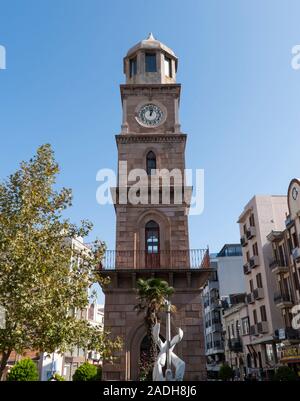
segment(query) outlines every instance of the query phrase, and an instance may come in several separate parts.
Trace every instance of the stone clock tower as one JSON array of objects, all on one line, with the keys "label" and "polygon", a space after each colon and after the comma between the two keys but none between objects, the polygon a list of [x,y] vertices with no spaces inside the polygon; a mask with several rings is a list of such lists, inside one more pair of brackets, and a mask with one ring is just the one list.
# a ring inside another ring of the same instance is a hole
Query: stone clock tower
[{"label": "stone clock tower", "polygon": [[[103,369],[103,379],[108,380],[138,380],[140,356],[146,351],[149,343],[142,317],[134,311],[134,306],[137,302],[136,283],[138,278],[158,277],[164,279],[176,289],[171,301],[178,308],[173,320],[173,334],[176,334],[176,327],[181,327],[185,335],[176,352],[186,363],[185,380],[202,380],[206,378],[203,330],[200,291],[210,272],[208,252],[204,250],[189,250],[188,222],[189,196],[191,189],[173,177],[168,182],[163,179],[165,173],[173,170],[184,178],[186,135],[181,132],[179,118],[180,84],[176,83],[178,60],[173,51],[150,35],[129,50],[124,60],[124,71],[127,83],[120,86],[123,113],[121,134],[116,135],[119,164],[117,187],[112,190],[115,196],[116,226],[116,250],[106,252],[102,268],[103,273],[111,278],[110,285],[104,289],[105,297],[105,329],[109,330],[113,336],[121,336],[125,344],[114,364],[105,363]],[[133,169],[141,169],[144,173],[140,175],[139,189],[135,191],[138,201],[133,201],[129,196],[138,181],[137,177],[130,176]],[[167,187],[170,196],[164,199],[163,192]],[[157,182],[156,190],[152,191],[151,182]],[[178,202],[177,193],[182,194],[182,200]],[[162,335],[166,331],[162,323]]]}]

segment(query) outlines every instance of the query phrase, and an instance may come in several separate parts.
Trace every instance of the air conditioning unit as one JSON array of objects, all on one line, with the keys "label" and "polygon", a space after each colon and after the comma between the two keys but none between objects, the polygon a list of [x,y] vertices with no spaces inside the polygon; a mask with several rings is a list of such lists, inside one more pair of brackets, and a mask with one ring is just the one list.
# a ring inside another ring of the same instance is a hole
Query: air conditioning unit
[{"label": "air conditioning unit", "polygon": [[253,295],[255,300],[259,300],[264,298],[264,292],[263,288],[257,288],[253,291]]}]

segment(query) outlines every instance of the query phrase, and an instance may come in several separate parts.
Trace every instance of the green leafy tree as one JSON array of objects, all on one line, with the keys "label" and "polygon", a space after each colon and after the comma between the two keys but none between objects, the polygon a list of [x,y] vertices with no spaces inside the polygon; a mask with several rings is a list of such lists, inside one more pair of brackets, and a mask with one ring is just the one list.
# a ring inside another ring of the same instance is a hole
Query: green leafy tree
[{"label": "green leafy tree", "polygon": [[98,367],[87,362],[86,362],[77,368],[73,376],[73,381],[94,381],[98,379],[99,378],[98,373]]},{"label": "green leafy tree", "polygon": [[277,370],[275,374],[274,379],[277,381],[293,381],[298,380],[297,374],[296,374],[294,370],[287,366],[280,366]]},{"label": "green leafy tree", "polygon": [[50,381],[65,381],[65,378],[59,374],[58,373],[54,373],[54,375],[47,380]]},{"label": "green leafy tree", "polygon": [[234,372],[232,368],[227,364],[223,364],[220,368],[219,373],[219,378],[223,381],[227,381],[232,379],[233,377]]},{"label": "green leafy tree", "polygon": [[[148,371],[152,369],[154,360],[157,354],[157,348],[152,337],[152,328],[160,319],[160,312],[165,309],[165,300],[169,299],[174,292],[174,287],[169,286],[168,282],[158,278],[152,278],[145,280],[140,278],[137,282],[138,303],[135,306],[135,310],[139,313],[145,313],[145,323],[147,330],[147,334],[150,341],[149,360],[150,363],[146,367]],[[144,376],[149,374],[144,372],[145,370],[145,361],[140,360],[140,364],[143,368]],[[175,312],[176,309],[173,305],[170,311]]]},{"label": "green leafy tree", "polygon": [[43,145],[37,150],[37,154],[27,162],[22,162],[19,169],[0,185],[0,305],[5,311],[5,328],[0,330],[0,379],[12,350],[21,353],[26,349],[30,349],[48,352],[64,352],[75,346],[98,351],[102,357],[109,358],[114,350],[121,347],[121,339],[109,340],[107,333],[102,333],[100,327],[93,327],[85,320],[78,320],[74,311],[84,309],[90,301],[88,290],[95,281],[105,286],[108,280],[100,277],[98,267],[105,249],[104,243],[95,240],[89,251],[77,249],[73,245],[77,238],[87,236],[93,225],[87,221],[83,221],[78,226],[63,217],[63,213],[72,203],[72,194],[70,189],[56,190],[56,179],[59,169],[50,145]]},{"label": "green leafy tree", "polygon": [[24,358],[17,362],[11,369],[8,375],[7,380],[10,381],[37,381],[39,380],[39,376],[37,368],[35,363],[29,358]]}]

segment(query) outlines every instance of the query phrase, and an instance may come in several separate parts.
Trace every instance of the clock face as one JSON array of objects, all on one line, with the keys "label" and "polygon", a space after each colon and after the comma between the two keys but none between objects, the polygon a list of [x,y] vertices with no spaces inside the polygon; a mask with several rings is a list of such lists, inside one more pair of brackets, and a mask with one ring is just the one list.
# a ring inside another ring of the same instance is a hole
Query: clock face
[{"label": "clock face", "polygon": [[161,122],[163,118],[163,112],[157,105],[153,104],[144,104],[139,110],[137,114],[137,119],[140,124],[150,127],[158,126]]}]

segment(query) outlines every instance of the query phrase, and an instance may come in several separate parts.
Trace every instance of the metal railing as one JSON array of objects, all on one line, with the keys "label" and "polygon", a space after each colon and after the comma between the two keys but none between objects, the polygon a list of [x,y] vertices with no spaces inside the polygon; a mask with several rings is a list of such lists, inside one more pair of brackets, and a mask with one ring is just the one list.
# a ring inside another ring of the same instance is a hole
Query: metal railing
[{"label": "metal railing", "polygon": [[210,268],[210,261],[208,249],[189,249],[187,250],[175,250],[169,251],[163,250],[156,253],[151,253],[144,251],[130,250],[126,251],[120,250],[106,250],[104,256],[99,265],[100,270],[129,269],[193,269]]},{"label": "metal railing", "polygon": [[275,304],[278,304],[286,302],[288,303],[292,303],[293,301],[291,296],[287,293],[275,292],[274,295],[274,300]]},{"label": "metal railing", "polygon": [[232,338],[228,339],[228,346],[229,350],[233,352],[238,353],[243,351],[243,346],[241,341],[240,338]]}]

